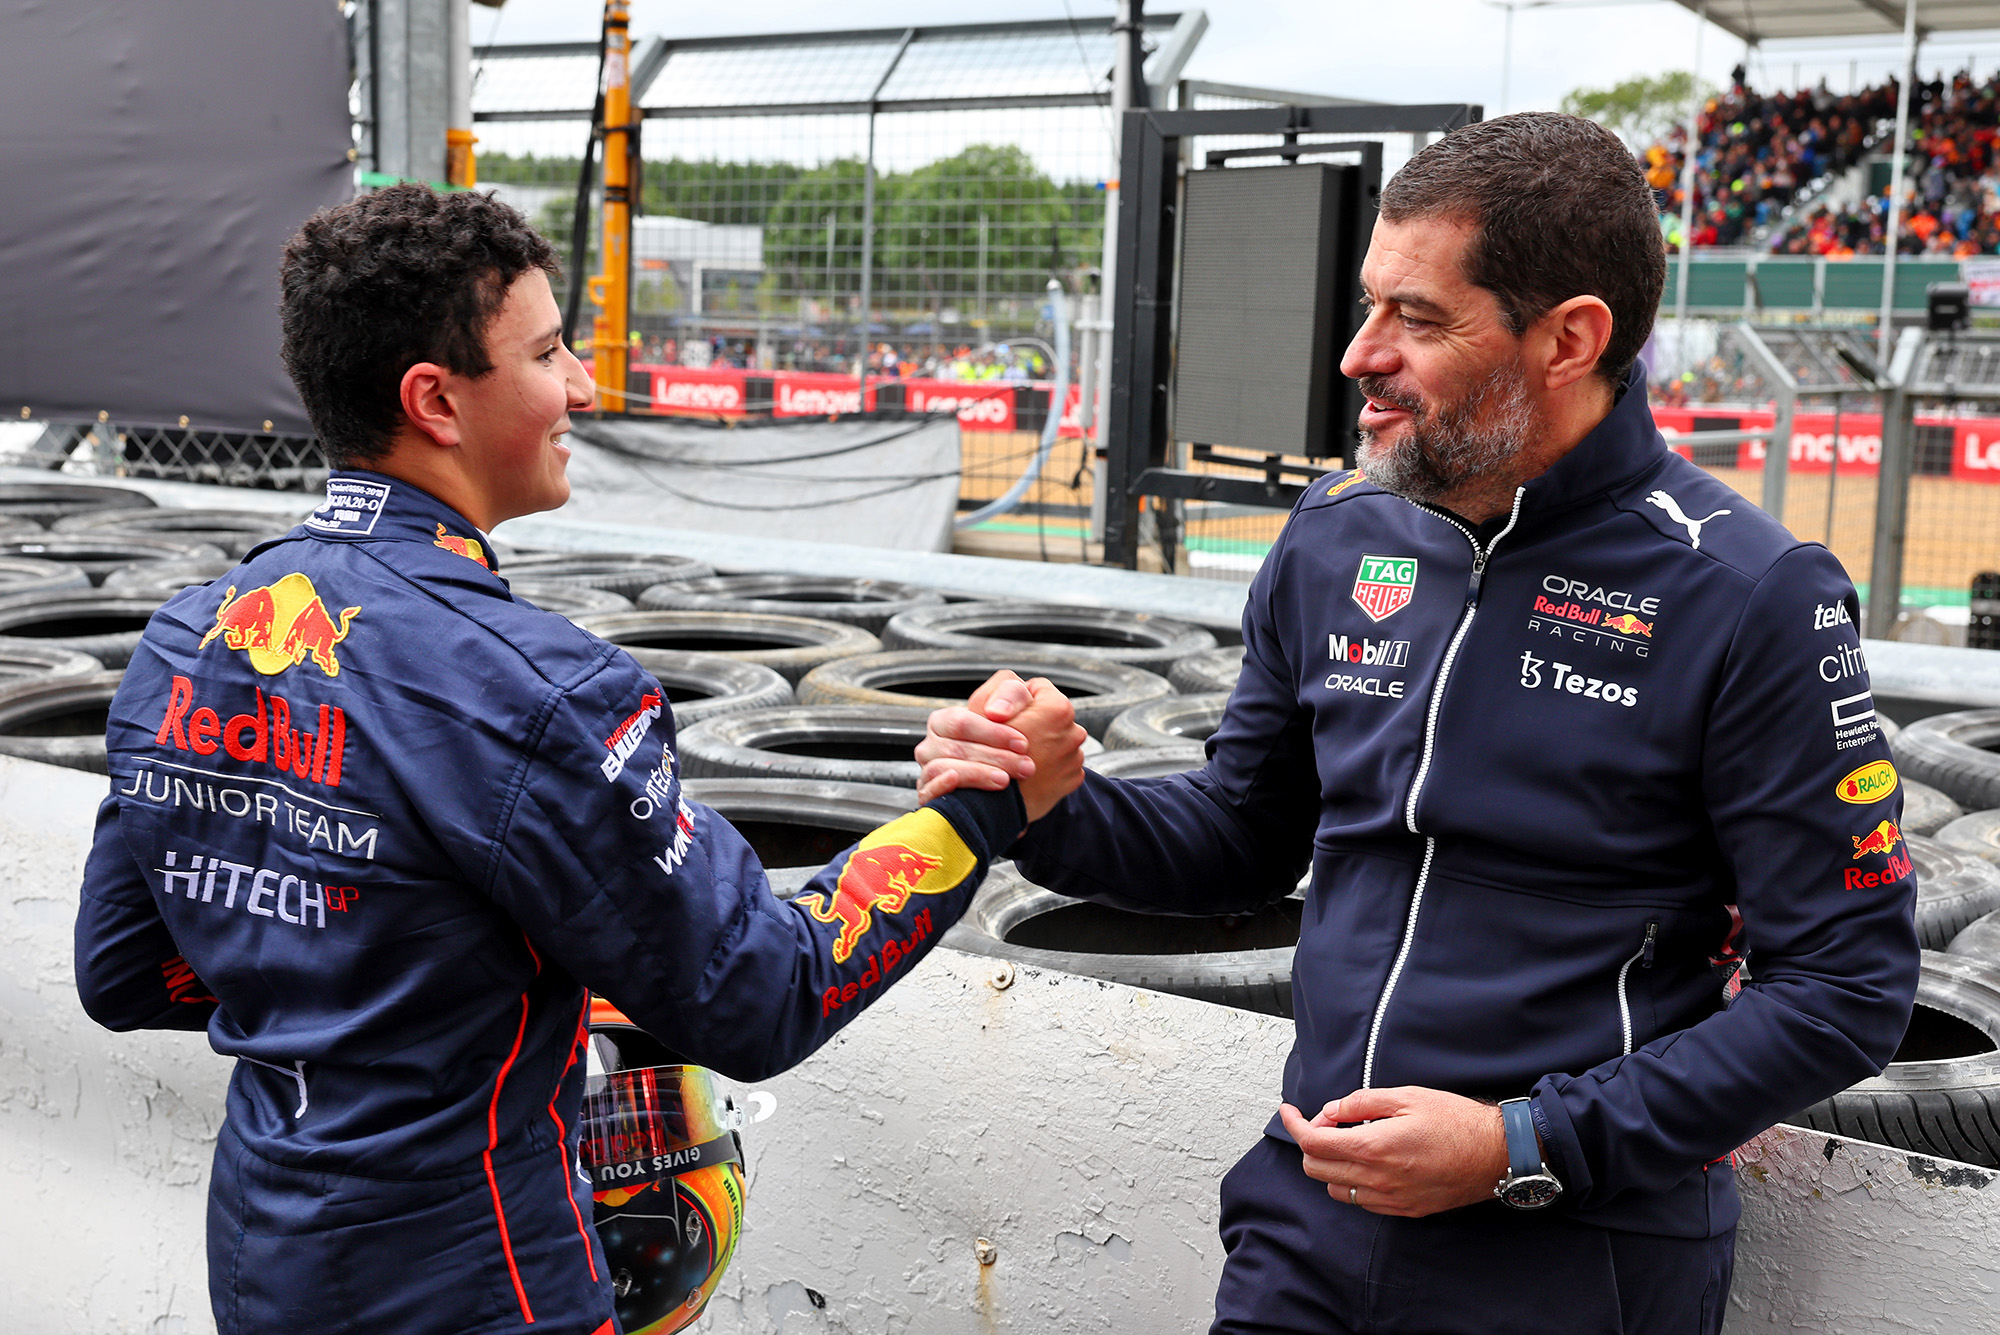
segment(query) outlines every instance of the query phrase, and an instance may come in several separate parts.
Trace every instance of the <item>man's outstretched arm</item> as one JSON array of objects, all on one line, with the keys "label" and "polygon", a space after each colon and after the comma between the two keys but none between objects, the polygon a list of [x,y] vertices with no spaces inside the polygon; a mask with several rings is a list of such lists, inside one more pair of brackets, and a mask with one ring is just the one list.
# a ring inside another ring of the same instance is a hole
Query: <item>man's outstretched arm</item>
[{"label": "man's outstretched arm", "polygon": [[[949,793],[871,833],[819,872],[794,900],[776,899],[754,850],[720,814],[681,797],[668,716],[652,721],[653,735],[611,764],[604,741],[658,685],[620,654],[602,672],[555,702],[498,840],[461,850],[486,862],[482,880],[495,901],[522,925],[530,944],[689,1060],[743,1079],[763,1078],[801,1061],[911,970],[964,911],[992,859],[1017,838],[1031,814],[1015,789]],[[1022,713],[1020,727],[1055,756],[1064,738],[1080,747],[1068,702],[1057,695]]]}]

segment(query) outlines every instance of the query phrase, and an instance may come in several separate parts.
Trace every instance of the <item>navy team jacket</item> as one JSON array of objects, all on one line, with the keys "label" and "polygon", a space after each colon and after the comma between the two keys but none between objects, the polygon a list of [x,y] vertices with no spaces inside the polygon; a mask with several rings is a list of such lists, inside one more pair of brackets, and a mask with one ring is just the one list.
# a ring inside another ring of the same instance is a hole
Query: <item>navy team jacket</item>
[{"label": "navy team jacket", "polygon": [[[491,1328],[511,1328],[587,1301],[586,1331],[610,1317],[609,1279],[583,1225],[592,1207],[574,1167],[588,986],[691,1061],[749,1080],[795,1065],[904,975],[963,911],[995,850],[1023,827],[1018,794],[955,794],[881,828],[826,868],[793,903],[777,901],[746,841],[716,813],[681,797],[671,714],[658,683],[621,650],[515,598],[490,566],[485,540],[449,507],[402,480],[358,472],[334,475],[325,506],[285,538],[258,547],[232,574],[177,596],[154,617],[109,711],[110,794],[100,811],[76,928],[76,977],[87,1011],[106,1026],[206,1029],[216,1051],[239,1060],[229,1089],[225,1143],[249,1150],[253,1200],[230,1203],[228,1234],[290,1209],[343,1215],[316,1236],[310,1218],[291,1219],[295,1244],[272,1263],[307,1290],[374,1265],[389,1288],[406,1261],[424,1274],[445,1330],[490,1328],[446,1295],[470,1284],[429,1227],[359,1257],[301,1254],[309,1234],[340,1253],[339,1229],[396,1204],[328,1205],[329,1182],[452,1182],[470,1211],[464,1252],[505,1292]],[[308,1328],[357,1319],[349,1312],[244,1310],[243,1327]],[[215,1256],[219,1311],[258,1267]],[[409,1313],[390,1313],[375,1328],[413,1329]]]},{"label": "navy team jacket", "polygon": [[[1518,492],[1511,515],[1478,533],[1448,514],[1388,495],[1351,472],[1316,482],[1297,506],[1248,594],[1244,667],[1202,771],[1136,782],[1090,777],[1015,850],[1024,873],[1061,892],[1167,913],[1244,913],[1290,892],[1310,857],[1312,876],[1293,973],[1297,1034],[1282,1093],[1308,1116],[1358,1088],[1416,1085],[1492,1099],[1530,1095],[1566,1209],[1605,1226],[1675,1236],[1706,1237],[1733,1227],[1740,1210],[1725,1156],[1760,1130],[1883,1067],[1905,1031],[1918,973],[1911,862],[1897,826],[1902,802],[1856,634],[1854,589],[1826,549],[1796,541],[1762,511],[1663,446],[1636,372],[1615,408],[1576,450]],[[1716,963],[1747,946],[1752,979],[1732,1001]]]}]

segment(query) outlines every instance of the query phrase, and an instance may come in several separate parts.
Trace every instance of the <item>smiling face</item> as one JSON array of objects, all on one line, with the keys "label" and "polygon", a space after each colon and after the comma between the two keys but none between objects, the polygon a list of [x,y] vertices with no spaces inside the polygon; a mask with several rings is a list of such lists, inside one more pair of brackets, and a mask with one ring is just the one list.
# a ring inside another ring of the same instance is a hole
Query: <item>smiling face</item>
[{"label": "smiling face", "polygon": [[570,496],[566,467],[571,452],[561,439],[570,429],[569,413],[590,407],[595,388],[581,364],[560,339],[562,319],[545,273],[535,268],[516,278],[483,335],[491,370],[478,378],[453,374],[447,387],[458,429],[459,469],[467,487],[462,505],[469,519],[486,531],[505,519],[560,507]]},{"label": "smiling face", "polygon": [[1508,476],[1537,431],[1538,413],[1529,391],[1521,338],[1509,329],[1496,296],[1465,279],[1463,259],[1476,231],[1470,222],[1421,216],[1398,223],[1378,219],[1361,272],[1367,317],[1343,357],[1340,371],[1356,380],[1365,398],[1356,461],[1372,483],[1413,500],[1443,503]]}]

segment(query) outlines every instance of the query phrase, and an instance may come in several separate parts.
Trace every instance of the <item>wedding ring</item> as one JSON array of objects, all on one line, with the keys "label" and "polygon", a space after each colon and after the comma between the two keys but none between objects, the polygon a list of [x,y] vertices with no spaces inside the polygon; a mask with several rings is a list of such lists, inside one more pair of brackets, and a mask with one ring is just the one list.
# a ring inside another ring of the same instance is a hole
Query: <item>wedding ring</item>
[{"label": "wedding ring", "polygon": [[1350,1205],[1358,1205],[1357,1192],[1357,1188],[1351,1184],[1349,1192]]}]

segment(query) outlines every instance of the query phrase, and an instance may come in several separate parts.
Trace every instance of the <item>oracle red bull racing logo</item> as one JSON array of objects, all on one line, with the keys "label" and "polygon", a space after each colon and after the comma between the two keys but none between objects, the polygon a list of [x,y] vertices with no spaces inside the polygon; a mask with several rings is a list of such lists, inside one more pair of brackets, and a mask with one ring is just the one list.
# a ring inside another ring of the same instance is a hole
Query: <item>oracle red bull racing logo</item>
[{"label": "oracle red bull racing logo", "polygon": [[227,649],[246,652],[252,667],[261,675],[272,676],[310,660],[328,677],[338,676],[341,667],[334,648],[347,637],[351,621],[361,612],[360,606],[346,607],[335,618],[321,599],[308,576],[295,571],[272,584],[248,590],[239,596],[236,586],[229,586],[216,613],[215,625],[199,643],[203,649],[219,637]]},{"label": "oracle red bull racing logo", "polygon": [[797,902],[819,922],[840,925],[831,950],[836,963],[846,963],[873,926],[876,911],[891,915],[905,909],[916,895],[943,894],[963,883],[978,863],[943,816],[928,807],[901,817],[862,839],[841,870],[830,895],[818,892],[800,896]]}]

